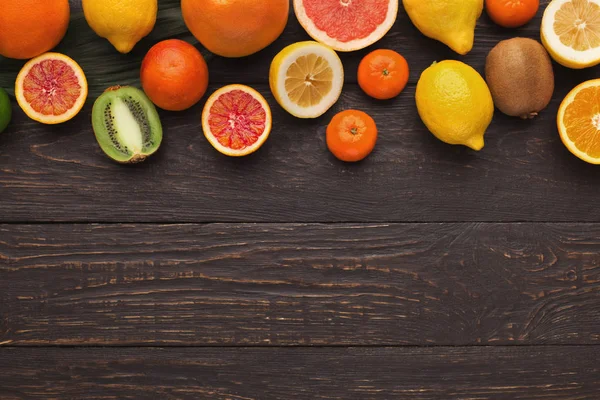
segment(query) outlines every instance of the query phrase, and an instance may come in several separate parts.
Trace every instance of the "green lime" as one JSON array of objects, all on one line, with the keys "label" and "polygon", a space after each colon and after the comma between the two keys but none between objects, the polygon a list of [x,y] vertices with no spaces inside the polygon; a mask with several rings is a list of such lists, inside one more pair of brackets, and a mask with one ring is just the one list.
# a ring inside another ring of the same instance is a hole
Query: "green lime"
[{"label": "green lime", "polygon": [[12,109],[10,100],[7,93],[4,89],[0,88],[0,134],[4,131],[10,122],[12,115]]}]

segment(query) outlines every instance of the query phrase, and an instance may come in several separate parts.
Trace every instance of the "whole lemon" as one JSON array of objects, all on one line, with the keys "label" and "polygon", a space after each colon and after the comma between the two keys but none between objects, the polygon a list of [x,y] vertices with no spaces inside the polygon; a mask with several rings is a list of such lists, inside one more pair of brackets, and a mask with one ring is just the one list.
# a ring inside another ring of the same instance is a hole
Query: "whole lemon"
[{"label": "whole lemon", "polygon": [[426,36],[442,42],[458,53],[464,55],[471,51],[474,43],[475,29],[476,24],[483,11],[484,0],[403,0],[404,7],[414,25]]},{"label": "whole lemon", "polygon": [[493,118],[494,108],[492,96],[486,83],[479,73],[471,67],[459,61],[447,60],[432,65],[422,73],[416,88],[416,101],[419,114],[426,126],[437,138],[446,143],[456,145],[464,145],[478,151],[484,147],[484,135]]},{"label": "whole lemon", "polygon": [[129,53],[138,42],[152,31],[156,22],[158,7],[157,0],[82,0],[82,6],[86,20],[91,28],[101,37],[108,39],[111,44],[121,53]]}]

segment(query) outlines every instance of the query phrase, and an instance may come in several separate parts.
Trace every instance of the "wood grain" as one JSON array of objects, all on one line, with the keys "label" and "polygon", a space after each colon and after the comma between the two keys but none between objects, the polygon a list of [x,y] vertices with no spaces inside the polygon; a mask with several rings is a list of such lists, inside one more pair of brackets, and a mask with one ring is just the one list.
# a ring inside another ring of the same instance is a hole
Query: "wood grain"
[{"label": "wood grain", "polygon": [[0,349],[0,392],[3,400],[48,399],[148,399],[275,400],[353,399],[360,400],[418,399],[423,400],[482,399],[499,400],[596,400],[600,391],[600,369],[597,361],[600,356],[600,347],[577,346],[550,347],[442,348],[330,348],[218,349],[204,348],[180,349]]},{"label": "wood grain", "polygon": [[191,225],[5,225],[0,227],[0,344],[9,345],[293,345],[462,345],[501,344],[600,344],[600,259],[597,252],[600,241],[600,226],[596,224],[396,224],[388,225],[334,224],[325,225],[229,224]]},{"label": "wood grain", "polygon": [[[396,26],[377,47],[390,47],[400,51],[408,58],[412,68],[410,85],[397,100],[381,103],[368,99],[355,84],[354,72],[363,52],[343,55],[347,71],[347,84],[340,102],[322,118],[312,121],[300,121],[288,115],[273,101],[266,79],[271,57],[286,44],[306,38],[298,23],[292,19],[282,38],[267,50],[245,60],[214,59],[211,63],[212,91],[223,84],[237,82],[253,83],[268,99],[274,111],[274,130],[266,145],[256,155],[240,160],[232,160],[217,153],[203,137],[200,124],[201,104],[184,113],[161,113],[167,137],[159,153],[143,165],[124,167],[113,163],[102,154],[95,141],[90,124],[90,105],[76,119],[58,127],[46,127],[28,120],[16,107],[13,125],[0,138],[0,221],[13,222],[363,222],[580,221],[600,222],[600,208],[596,207],[600,177],[596,168],[577,160],[562,145],[555,126],[555,115],[561,100],[575,84],[598,75],[598,68],[575,72],[556,66],[557,88],[553,104],[535,121],[525,122],[497,114],[487,136],[487,146],[481,154],[443,144],[432,137],[419,119],[414,102],[415,85],[421,71],[433,61],[456,56],[442,45],[419,34],[401,10]],[[346,165],[335,160],[327,151],[324,139],[325,128],[334,113],[347,108],[359,108],[369,112],[379,124],[380,137],[375,153],[360,165]],[[526,27],[516,31],[496,29],[484,16],[477,32],[477,43],[473,52],[463,59],[481,71],[487,51],[500,39],[517,34],[537,38],[540,17]]]},{"label": "wood grain", "polygon": [[[17,112],[12,126],[0,139],[0,221],[31,222],[41,221],[58,222],[78,221],[101,222],[423,222],[502,221],[600,221],[600,208],[596,207],[600,177],[595,167],[578,160],[564,148],[556,131],[554,117],[559,101],[555,100],[548,111],[531,123],[499,116],[488,132],[487,147],[480,153],[441,143],[426,131],[417,114],[412,97],[414,87],[398,100],[381,106],[365,98],[357,87],[349,85],[337,107],[323,118],[315,121],[298,121],[275,106],[266,86],[258,86],[274,106],[275,130],[260,152],[242,160],[226,158],[213,150],[200,131],[200,107],[178,114],[162,113],[167,136],[159,153],[146,163],[130,167],[116,165],[104,156],[96,143],[87,118],[88,106],[77,119],[59,127],[46,127],[27,120],[21,112]],[[359,165],[346,165],[334,159],[326,149],[324,134],[328,119],[335,111],[358,106],[369,111],[379,124],[380,138],[374,154]]]}]

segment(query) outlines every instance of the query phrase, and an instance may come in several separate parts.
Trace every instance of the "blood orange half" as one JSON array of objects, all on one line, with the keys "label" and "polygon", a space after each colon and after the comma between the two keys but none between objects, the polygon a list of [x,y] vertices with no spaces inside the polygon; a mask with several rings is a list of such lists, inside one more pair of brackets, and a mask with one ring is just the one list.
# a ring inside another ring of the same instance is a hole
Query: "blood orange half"
[{"label": "blood orange half", "polygon": [[259,149],[267,139],[270,133],[272,125],[272,119],[270,107],[262,95],[255,90],[245,85],[230,85],[217,90],[208,100],[204,108],[202,116],[202,125],[205,136],[214,148],[223,154],[236,157],[248,155]]},{"label": "blood orange half", "polygon": [[18,104],[31,119],[46,124],[58,124],[68,121],[78,114],[87,99],[88,87],[86,78],[80,66],[73,59],[58,53],[46,53],[31,60],[24,65],[16,80],[15,93]]},{"label": "blood orange half", "polygon": [[316,40],[338,51],[355,51],[369,46],[381,39],[392,27],[396,19],[398,11],[398,0],[294,0],[294,7],[297,18],[309,35]]}]

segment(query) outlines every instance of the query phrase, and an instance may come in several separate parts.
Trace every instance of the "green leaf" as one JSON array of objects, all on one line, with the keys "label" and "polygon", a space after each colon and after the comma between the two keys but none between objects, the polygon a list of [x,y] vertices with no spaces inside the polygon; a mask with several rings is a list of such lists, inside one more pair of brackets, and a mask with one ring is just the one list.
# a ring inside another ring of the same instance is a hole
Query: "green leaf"
[{"label": "green leaf", "polygon": [[[109,87],[117,85],[132,85],[140,88],[139,75],[141,62],[149,49],[158,42],[166,39],[177,38],[196,45],[208,62],[213,57],[211,53],[201,47],[185,26],[181,13],[180,0],[159,0],[159,11],[156,25],[151,34],[140,41],[130,53],[125,55],[118,52],[107,40],[96,35],[88,25],[81,9],[81,0],[70,0],[71,6],[71,19],[68,31],[64,39],[53,51],[65,54],[74,59],[83,69],[88,81],[89,89],[88,101],[93,101]],[[19,71],[27,60],[14,60],[0,57],[0,87],[4,88],[14,97],[14,84]]]}]

